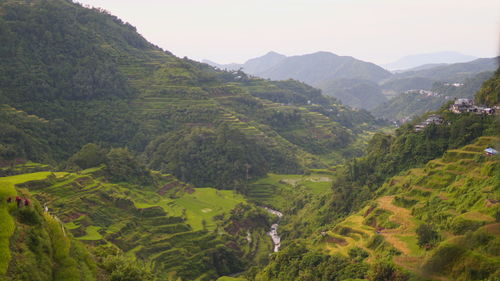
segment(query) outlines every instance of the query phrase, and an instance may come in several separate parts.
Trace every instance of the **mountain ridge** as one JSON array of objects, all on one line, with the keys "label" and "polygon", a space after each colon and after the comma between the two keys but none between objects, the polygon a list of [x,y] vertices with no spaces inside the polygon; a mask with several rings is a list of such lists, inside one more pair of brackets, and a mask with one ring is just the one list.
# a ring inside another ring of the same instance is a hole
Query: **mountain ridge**
[{"label": "mountain ridge", "polygon": [[463,54],[457,52],[449,51],[442,51],[440,52],[426,53],[422,54],[408,55],[401,58],[393,62],[387,64],[383,64],[382,66],[392,71],[397,70],[407,70],[413,68],[419,67],[427,64],[431,64],[444,63],[449,64],[465,62],[471,61],[477,59],[477,57]]}]

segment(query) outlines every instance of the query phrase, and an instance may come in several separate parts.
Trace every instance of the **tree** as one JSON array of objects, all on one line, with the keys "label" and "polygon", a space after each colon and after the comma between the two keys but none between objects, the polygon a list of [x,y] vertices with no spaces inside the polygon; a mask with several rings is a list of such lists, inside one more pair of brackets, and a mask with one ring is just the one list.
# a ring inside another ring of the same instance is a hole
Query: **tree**
[{"label": "tree", "polygon": [[92,143],[88,143],[81,148],[81,150],[74,154],[68,161],[70,164],[74,164],[81,168],[81,169],[85,169],[98,166],[106,162],[106,158],[105,151],[101,147],[97,145]]},{"label": "tree", "polygon": [[114,181],[127,181],[146,184],[151,183],[151,178],[148,170],[142,164],[138,162],[134,155],[126,148],[117,148],[111,150],[107,155],[106,170],[110,179]]}]

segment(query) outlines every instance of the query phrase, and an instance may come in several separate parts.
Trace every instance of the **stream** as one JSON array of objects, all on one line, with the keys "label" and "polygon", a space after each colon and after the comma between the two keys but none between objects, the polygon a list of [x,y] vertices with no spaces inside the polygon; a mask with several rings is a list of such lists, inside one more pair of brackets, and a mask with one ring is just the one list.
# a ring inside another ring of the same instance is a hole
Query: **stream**
[{"label": "stream", "polygon": [[[278,223],[274,223],[271,227],[269,232],[267,233],[271,238],[273,242],[274,246],[274,252],[278,252],[280,247],[280,243],[281,239],[279,235],[278,234],[278,228],[279,224]],[[280,212],[267,207],[263,207],[265,210],[272,214],[278,216],[276,217],[280,218],[284,215]]]}]

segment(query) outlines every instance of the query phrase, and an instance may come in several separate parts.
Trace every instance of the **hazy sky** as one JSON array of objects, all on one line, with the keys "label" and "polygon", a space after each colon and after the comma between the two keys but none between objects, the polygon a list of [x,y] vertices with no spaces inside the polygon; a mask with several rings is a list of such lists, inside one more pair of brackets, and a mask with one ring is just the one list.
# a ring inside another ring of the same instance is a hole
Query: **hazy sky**
[{"label": "hazy sky", "polygon": [[321,51],[330,51],[340,55],[347,55],[377,63],[387,63],[406,55],[442,51],[455,51],[480,57],[491,57],[499,54],[500,34],[500,0],[494,0],[140,0],[82,0],[77,2],[103,8],[137,27],[138,31],[151,42],[180,56],[187,56],[195,60],[208,59],[221,63],[240,62],[264,54],[271,50],[287,55],[295,55]]}]

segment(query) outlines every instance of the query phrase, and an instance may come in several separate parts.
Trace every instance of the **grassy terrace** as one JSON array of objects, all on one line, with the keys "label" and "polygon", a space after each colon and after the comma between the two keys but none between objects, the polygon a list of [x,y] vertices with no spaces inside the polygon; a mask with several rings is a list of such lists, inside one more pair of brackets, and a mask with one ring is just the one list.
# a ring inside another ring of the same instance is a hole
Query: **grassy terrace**
[{"label": "grassy terrace", "polygon": [[[42,204],[47,204],[49,211],[63,221],[67,230],[78,240],[94,245],[103,244],[114,244],[131,256],[152,258],[158,266],[179,270],[178,266],[202,258],[205,252],[222,243],[218,235],[212,232],[216,227],[213,217],[227,213],[238,204],[246,201],[243,197],[229,190],[218,190],[211,188],[196,188],[183,192],[185,185],[179,182],[179,189],[174,193],[160,195],[154,187],[141,187],[128,184],[111,184],[94,178],[92,174],[101,168],[93,168],[78,173],[63,173],[41,172],[0,178],[0,255],[0,273],[5,271],[10,260],[9,247],[9,240],[14,230],[14,223],[9,213],[5,200],[9,196],[15,196],[16,192],[14,186],[21,184],[32,191]],[[164,177],[169,179],[166,183],[176,180],[171,177]]]},{"label": "grassy terrace", "polygon": [[[331,253],[347,255],[349,248],[360,247],[367,251],[371,256],[369,260],[374,261],[377,257],[386,255],[390,252],[398,253],[393,258],[395,263],[410,270],[418,268],[431,268],[440,255],[444,255],[446,247],[461,248],[464,254],[446,261],[446,265],[419,274],[430,274],[435,278],[448,278],[445,276],[460,276],[468,263],[474,258],[476,263],[487,268],[500,266],[500,257],[484,249],[471,249],[464,242],[470,235],[491,235],[500,230],[500,224],[495,222],[494,214],[500,210],[499,168],[500,162],[498,157],[483,156],[484,148],[500,140],[500,138],[483,137],[473,144],[462,148],[448,151],[443,158],[430,161],[425,167],[411,170],[387,180],[381,191],[381,196],[375,202],[345,219],[334,228],[321,235],[317,233],[317,246]],[[433,250],[427,251],[418,245],[416,230],[419,224],[430,223],[439,231],[442,241]],[[499,235],[489,238],[492,243],[500,243]]]},{"label": "grassy terrace", "polygon": [[313,173],[309,175],[292,175],[270,174],[266,177],[253,182],[249,186],[247,195],[250,200],[260,205],[270,206],[279,210],[284,210],[289,205],[290,201],[296,193],[306,192],[311,194],[318,195],[328,192],[331,188],[332,176],[327,173]]}]

